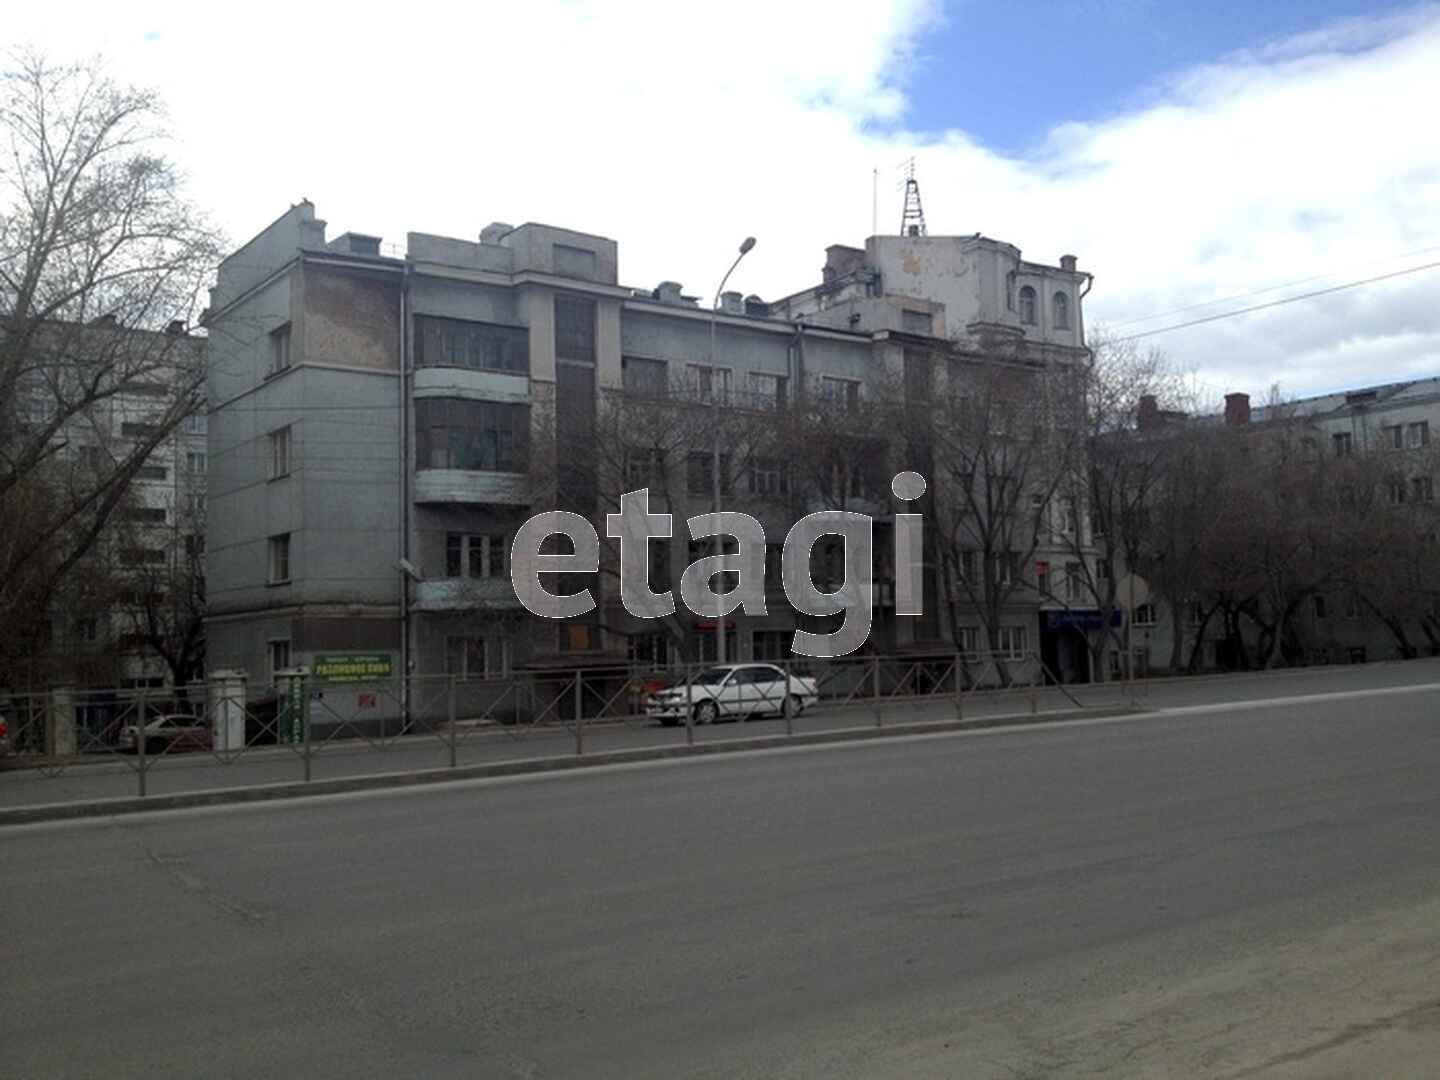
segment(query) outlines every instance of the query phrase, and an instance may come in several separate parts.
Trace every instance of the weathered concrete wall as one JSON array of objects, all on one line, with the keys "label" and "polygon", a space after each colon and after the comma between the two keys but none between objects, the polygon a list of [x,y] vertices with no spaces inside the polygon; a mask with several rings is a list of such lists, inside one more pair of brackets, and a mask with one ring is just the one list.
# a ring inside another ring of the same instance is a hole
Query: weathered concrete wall
[{"label": "weathered concrete wall", "polygon": [[374,277],[348,270],[336,270],[313,264],[305,266],[303,359],[308,362],[393,370],[397,368],[399,348],[400,302],[398,277],[392,274]]}]

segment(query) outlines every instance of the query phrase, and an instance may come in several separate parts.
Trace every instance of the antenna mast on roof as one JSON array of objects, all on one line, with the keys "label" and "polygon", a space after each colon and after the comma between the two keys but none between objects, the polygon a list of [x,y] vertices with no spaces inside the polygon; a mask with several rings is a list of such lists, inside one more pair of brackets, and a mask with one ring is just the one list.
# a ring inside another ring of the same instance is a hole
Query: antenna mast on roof
[{"label": "antenna mast on roof", "polygon": [[904,165],[906,174],[900,236],[926,236],[927,232],[921,201],[918,182],[915,176],[915,159],[911,156]]}]

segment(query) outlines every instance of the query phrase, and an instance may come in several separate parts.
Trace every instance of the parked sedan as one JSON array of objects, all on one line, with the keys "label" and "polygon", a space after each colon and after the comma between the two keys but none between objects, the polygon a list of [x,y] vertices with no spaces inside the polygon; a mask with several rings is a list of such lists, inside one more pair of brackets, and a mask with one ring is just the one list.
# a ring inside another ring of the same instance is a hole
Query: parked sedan
[{"label": "parked sedan", "polygon": [[701,672],[690,681],[651,694],[646,701],[646,714],[667,726],[674,726],[685,720],[688,710],[693,713],[694,723],[705,724],[716,722],[723,717],[743,719],[766,715],[795,716],[818,699],[817,681],[811,677],[788,675],[780,668],[770,664],[739,664],[711,668]]},{"label": "parked sedan", "polygon": [[[211,748],[211,733],[209,727],[202,719],[182,714],[160,715],[145,724],[145,749],[147,753],[187,750],[207,750]],[[119,742],[123,749],[133,751],[137,749],[137,725],[131,724],[122,729]]]}]

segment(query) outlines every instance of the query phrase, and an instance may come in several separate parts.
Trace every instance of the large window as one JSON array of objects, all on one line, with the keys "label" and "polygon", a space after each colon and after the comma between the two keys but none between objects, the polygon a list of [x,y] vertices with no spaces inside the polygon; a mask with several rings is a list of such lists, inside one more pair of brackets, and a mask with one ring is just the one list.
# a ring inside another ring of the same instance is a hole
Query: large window
[{"label": "large window", "polygon": [[998,641],[999,653],[1002,657],[1010,659],[1019,659],[1028,654],[1028,639],[1027,626],[1003,626],[998,629]]},{"label": "large window", "polygon": [[476,534],[448,533],[446,540],[446,576],[450,578],[477,578],[504,577],[508,572],[508,550],[506,534]]},{"label": "large window", "polygon": [[556,357],[561,359],[595,362],[595,349],[596,304],[594,300],[586,297],[563,295],[556,295],[554,308]]},{"label": "large window", "polygon": [[692,397],[702,402],[711,403],[718,397],[721,403],[727,402],[729,397],[731,371],[727,368],[720,368],[702,364],[688,364],[687,369],[687,378],[689,390]]},{"label": "large window", "polygon": [[529,410],[528,405],[473,401],[447,398],[422,398],[415,401],[417,469],[456,469],[513,472],[520,470],[528,442]]},{"label": "large window", "polygon": [[753,406],[760,409],[771,410],[782,410],[787,406],[788,392],[788,377],[763,373],[751,373],[750,378],[750,386]]},{"label": "large window", "polygon": [[286,323],[269,334],[270,362],[270,371],[273,374],[291,367],[291,324]]},{"label": "large window", "polygon": [[1070,318],[1068,297],[1062,292],[1056,292],[1053,297],[1053,324],[1056,329],[1070,329]]},{"label": "large window", "polygon": [[668,396],[668,368],[665,360],[656,360],[633,357],[623,357],[622,362],[624,391],[639,396],[656,398]]},{"label": "large window", "polygon": [[416,366],[427,367],[443,366],[526,374],[529,369],[528,331],[522,327],[431,317],[417,317],[415,321]]},{"label": "large window", "polygon": [[[689,495],[713,495],[713,475],[714,456],[712,451],[691,451],[687,457],[687,472],[686,485]],[[722,494],[733,494],[733,479],[731,469],[731,458],[729,454],[722,454],[720,460],[720,475]]]},{"label": "large window", "polygon": [[508,642],[501,636],[482,636],[452,635],[445,638],[445,674],[461,678],[480,678],[505,674],[508,667]]},{"label": "large window", "polygon": [[783,462],[778,459],[768,458],[758,458],[752,461],[749,471],[749,493],[759,495],[776,495],[786,493],[788,489],[787,472]]},{"label": "large window", "polygon": [[1027,325],[1037,325],[1037,295],[1034,288],[1028,285],[1021,288],[1019,292],[1019,311],[1021,323]]},{"label": "large window", "polygon": [[836,377],[822,376],[820,383],[820,396],[822,400],[845,408],[848,413],[858,411],[860,394],[860,382],[856,380]]}]

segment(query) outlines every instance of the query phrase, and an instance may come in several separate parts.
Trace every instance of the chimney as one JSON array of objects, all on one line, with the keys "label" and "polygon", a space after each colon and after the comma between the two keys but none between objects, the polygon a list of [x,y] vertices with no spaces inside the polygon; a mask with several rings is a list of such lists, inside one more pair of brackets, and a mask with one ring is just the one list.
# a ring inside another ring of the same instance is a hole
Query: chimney
[{"label": "chimney", "polygon": [[1062,270],[1073,273],[1077,271],[1077,257],[1073,255],[1068,254],[1060,256],[1060,266]]},{"label": "chimney", "polygon": [[502,222],[493,222],[480,231],[480,244],[498,245],[503,237],[515,229],[512,225]]},{"label": "chimney", "polygon": [[737,291],[726,291],[720,295],[720,305],[721,311],[727,314],[741,315],[745,314],[742,294]]},{"label": "chimney", "polygon": [[1241,426],[1249,423],[1251,410],[1248,393],[1234,392],[1225,395],[1225,424],[1231,426]]},{"label": "chimney", "polygon": [[770,313],[768,304],[757,295],[751,294],[744,298],[744,304],[745,314],[750,317],[768,317]]},{"label": "chimney", "polygon": [[328,250],[338,253],[365,256],[379,256],[381,237],[351,232],[346,232],[328,244]]},{"label": "chimney", "polygon": [[652,295],[663,303],[672,304],[682,304],[682,284],[672,281],[662,281]]},{"label": "chimney", "polygon": [[186,334],[186,321],[177,319],[169,322],[164,333],[171,336],[180,336]]},{"label": "chimney", "polygon": [[1140,397],[1137,410],[1137,425],[1140,431],[1151,430],[1159,426],[1160,420],[1157,400],[1154,394],[1145,394]]}]

